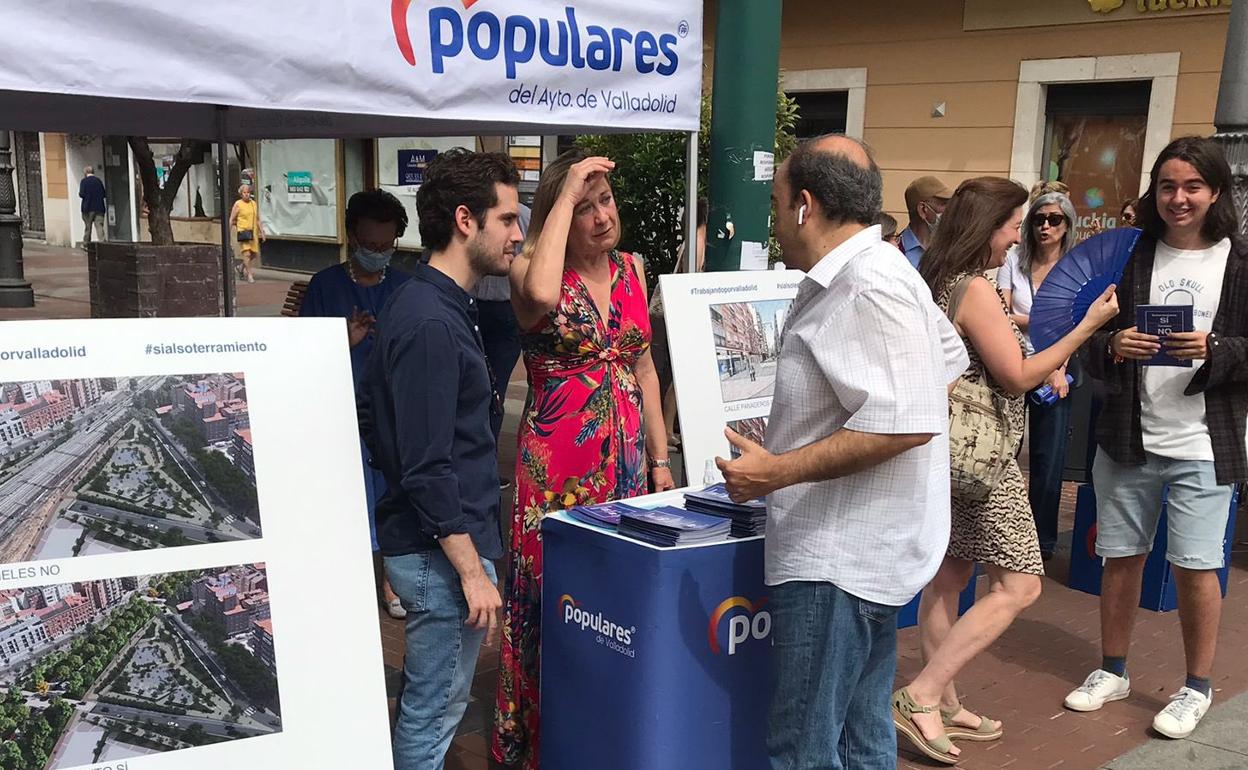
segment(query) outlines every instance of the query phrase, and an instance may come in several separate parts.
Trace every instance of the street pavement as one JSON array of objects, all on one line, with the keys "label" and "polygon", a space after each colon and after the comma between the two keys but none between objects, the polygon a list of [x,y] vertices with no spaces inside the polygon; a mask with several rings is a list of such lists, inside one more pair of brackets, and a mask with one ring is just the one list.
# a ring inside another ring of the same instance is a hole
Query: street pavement
[{"label": "street pavement", "polygon": [[[90,317],[90,299],[87,256],[82,250],[48,246],[37,241],[25,240],[23,244],[24,275],[34,288],[35,308],[0,308],[0,320],[67,319]],[[307,275],[261,269],[256,272],[256,283],[236,283],[238,315],[252,317],[274,317],[280,315],[286,294],[293,280],[307,280]]]}]

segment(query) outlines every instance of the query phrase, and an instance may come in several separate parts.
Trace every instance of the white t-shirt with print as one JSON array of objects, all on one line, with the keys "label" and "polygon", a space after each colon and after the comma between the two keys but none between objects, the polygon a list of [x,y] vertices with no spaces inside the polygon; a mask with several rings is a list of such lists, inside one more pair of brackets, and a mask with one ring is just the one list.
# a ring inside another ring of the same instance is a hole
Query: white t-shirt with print
[{"label": "white t-shirt with print", "polygon": [[[1144,448],[1147,452],[1172,459],[1213,461],[1214,457],[1207,425],[1204,394],[1189,396],[1183,393],[1204,361],[1197,358],[1191,367],[1143,366],[1141,380],[1141,421]],[[1166,305],[1193,305],[1193,330],[1209,332],[1218,309],[1226,266],[1231,246],[1229,238],[1223,240],[1206,249],[1196,250],[1179,250],[1159,241],[1156,247],[1150,303]]]}]

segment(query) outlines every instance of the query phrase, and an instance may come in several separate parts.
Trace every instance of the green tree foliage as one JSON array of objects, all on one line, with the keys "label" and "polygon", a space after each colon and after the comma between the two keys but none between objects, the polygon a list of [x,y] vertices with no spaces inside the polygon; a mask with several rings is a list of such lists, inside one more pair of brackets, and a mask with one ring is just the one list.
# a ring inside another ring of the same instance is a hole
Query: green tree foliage
[{"label": "green tree foliage", "polygon": [[[615,159],[618,165],[610,177],[621,219],[621,249],[642,255],[646,259],[648,285],[654,286],[658,276],[671,271],[675,262],[677,249],[684,239],[685,177],[686,139],[680,134],[612,134],[579,136],[576,144],[589,152]],[[794,131],[798,116],[797,104],[778,87],[775,156],[777,166],[797,145]],[[709,93],[702,97],[698,176],[699,196],[705,193],[709,170],[711,100]]]},{"label": "green tree foliage", "polygon": [[221,495],[234,514],[254,519],[258,506],[255,486],[244,473],[234,466],[232,462],[220,453],[203,450],[194,450],[193,456],[209,484]]},{"label": "green tree foliage", "polygon": [[22,750],[18,743],[12,740],[5,740],[0,746],[0,767],[15,770],[24,770],[29,766],[26,765]]},{"label": "green tree foliage", "polygon": [[237,685],[254,703],[276,706],[278,699],[277,679],[269,672],[268,668],[246,649],[235,645],[217,645],[214,650],[229,679]]}]

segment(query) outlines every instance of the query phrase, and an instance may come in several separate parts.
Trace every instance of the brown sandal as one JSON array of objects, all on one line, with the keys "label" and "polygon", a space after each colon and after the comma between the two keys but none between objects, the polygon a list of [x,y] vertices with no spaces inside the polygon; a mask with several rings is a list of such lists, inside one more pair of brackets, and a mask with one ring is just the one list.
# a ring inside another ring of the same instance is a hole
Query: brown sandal
[{"label": "brown sandal", "polygon": [[939,706],[920,706],[913,699],[905,687],[894,693],[892,697],[892,713],[895,726],[899,734],[905,736],[920,753],[934,760],[951,765],[956,764],[961,758],[950,753],[954,747],[948,735],[942,735],[933,739],[924,738],[921,730],[913,720],[913,714],[937,712]]},{"label": "brown sandal", "polygon": [[992,721],[988,717],[980,716],[980,724],[975,728],[971,728],[961,725],[954,724],[952,720],[963,708],[959,707],[958,709],[950,710],[940,709],[942,721],[946,729],[946,734],[950,739],[986,742],[998,740],[1003,736],[1003,728],[993,728]]}]

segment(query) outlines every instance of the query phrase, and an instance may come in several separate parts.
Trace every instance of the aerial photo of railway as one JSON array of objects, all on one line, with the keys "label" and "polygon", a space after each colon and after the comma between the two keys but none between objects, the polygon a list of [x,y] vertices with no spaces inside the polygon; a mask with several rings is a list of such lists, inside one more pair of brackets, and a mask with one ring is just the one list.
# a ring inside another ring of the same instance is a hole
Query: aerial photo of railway
[{"label": "aerial photo of railway", "polygon": [[259,538],[261,534],[245,379],[242,374],[192,374],[187,375],[49,380],[0,383],[0,564]]}]

